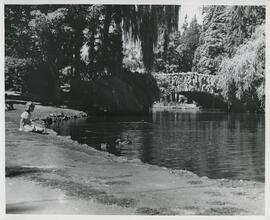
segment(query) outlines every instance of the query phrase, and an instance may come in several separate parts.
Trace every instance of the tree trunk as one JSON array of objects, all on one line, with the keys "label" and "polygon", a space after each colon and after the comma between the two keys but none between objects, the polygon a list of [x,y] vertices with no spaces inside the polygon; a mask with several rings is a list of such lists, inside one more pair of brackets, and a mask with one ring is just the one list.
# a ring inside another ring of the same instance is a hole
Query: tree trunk
[{"label": "tree trunk", "polygon": [[72,74],[70,79],[71,93],[73,90],[73,86],[76,81],[80,80],[81,63],[81,59],[80,50],[82,46],[83,38],[82,33],[82,29],[80,29],[79,26],[77,30],[75,30],[75,35],[73,45],[72,63]]},{"label": "tree trunk", "polygon": [[74,68],[75,66],[74,79],[76,80],[80,79],[81,62],[81,56],[80,51],[82,46],[83,38],[82,34],[82,29],[78,28],[80,29],[76,30],[75,38],[74,55]]},{"label": "tree trunk", "polygon": [[55,97],[54,97],[56,102],[60,102],[61,100],[61,90],[60,85],[59,72],[57,67],[55,63],[50,59],[48,59],[48,63],[49,69],[51,71],[49,71],[52,77],[53,81],[54,93]]},{"label": "tree trunk", "polygon": [[169,35],[167,30],[165,30],[164,35],[164,42],[163,49],[164,49],[163,53],[166,53],[168,48],[169,39]]},{"label": "tree trunk", "polygon": [[108,54],[108,41],[109,29],[111,22],[112,10],[112,6],[108,5],[107,4],[106,9],[105,18],[103,31],[102,32],[102,54],[104,58],[104,65],[106,65],[109,59]]}]

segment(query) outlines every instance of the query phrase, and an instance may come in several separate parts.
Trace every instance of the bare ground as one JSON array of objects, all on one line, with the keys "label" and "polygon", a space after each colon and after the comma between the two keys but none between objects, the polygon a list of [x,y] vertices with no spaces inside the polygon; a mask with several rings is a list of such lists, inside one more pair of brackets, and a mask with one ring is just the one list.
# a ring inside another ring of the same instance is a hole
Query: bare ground
[{"label": "bare ground", "polygon": [[[6,213],[11,214],[127,214],[152,215],[264,215],[264,183],[236,180],[213,180],[206,177],[199,177],[191,172],[170,170],[155,166],[144,164],[137,160],[129,161],[123,158],[97,151],[86,145],[81,145],[67,138],[57,136],[18,132],[18,123],[20,115],[23,110],[23,105],[15,105],[15,110],[6,112],[5,122],[6,128]],[[78,111],[51,107],[37,106],[33,116],[39,118],[44,117],[51,113],[64,113],[70,116],[82,114]]]}]

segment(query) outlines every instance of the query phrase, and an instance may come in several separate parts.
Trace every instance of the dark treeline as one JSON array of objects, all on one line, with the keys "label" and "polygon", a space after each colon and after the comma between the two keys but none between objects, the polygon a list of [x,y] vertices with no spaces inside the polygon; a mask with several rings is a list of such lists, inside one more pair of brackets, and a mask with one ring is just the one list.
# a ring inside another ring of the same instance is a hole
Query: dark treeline
[{"label": "dark treeline", "polygon": [[[76,95],[81,95],[88,92],[81,91],[82,94],[78,94],[78,88],[73,88],[73,85],[79,86],[78,81],[85,82],[103,80],[101,84],[106,83],[103,79],[109,76],[121,78],[121,81],[126,80],[122,73],[126,71],[122,68],[123,54],[123,35],[129,36],[130,41],[141,41],[142,58],[145,69],[150,70],[153,63],[153,52],[154,48],[157,43],[159,34],[161,29],[168,34],[178,29],[178,16],[179,6],[143,5],[135,6],[137,5],[5,5],[5,44],[6,66],[5,70],[6,82],[6,89],[13,87],[14,82],[18,82],[23,93],[28,92],[29,86],[25,86],[25,81],[29,81],[30,72],[38,72],[37,75],[43,72],[48,75],[48,83],[51,87],[51,96],[57,101],[62,101],[60,85],[67,82],[71,85],[71,92],[74,91]],[[125,82],[134,90],[139,88],[134,88],[134,83]],[[124,93],[127,91],[119,91],[119,93]],[[154,97],[149,101],[153,102]]]},{"label": "dark treeline", "polygon": [[[95,91],[101,91],[102,84],[115,83],[107,93],[112,93],[117,90],[119,94],[138,94],[137,89],[141,90],[141,82],[135,80],[139,85],[134,84],[134,78],[129,70],[141,71],[147,73],[152,71],[169,73],[194,71],[203,74],[219,75],[220,81],[219,85],[224,99],[228,102],[231,110],[252,111],[264,111],[265,51],[265,6],[211,6],[201,7],[204,17],[202,25],[198,24],[195,16],[189,24],[185,19],[181,32],[178,28],[178,22],[179,6],[142,5],[5,5],[5,88],[19,90],[25,94],[34,91],[47,91],[44,95],[50,97],[59,103],[64,98],[60,87],[66,84],[71,86],[71,94],[81,98],[84,94],[92,92],[91,97],[96,97]],[[89,105],[100,105],[107,109],[106,103],[90,103],[95,102],[86,95],[84,99],[89,99]],[[149,88],[154,89],[153,80],[146,76],[150,86],[146,85],[145,94]],[[148,104],[143,107],[150,106],[156,97],[156,91],[151,91],[154,97],[149,97]],[[129,97],[121,98],[115,95],[116,103],[124,103]],[[136,106],[140,99],[136,97],[132,106]],[[89,91],[80,91],[80,87],[86,88],[90,86]],[[34,81],[39,79],[43,81],[42,86]],[[114,78],[107,82],[108,77]],[[146,81],[140,76],[141,81]]]}]

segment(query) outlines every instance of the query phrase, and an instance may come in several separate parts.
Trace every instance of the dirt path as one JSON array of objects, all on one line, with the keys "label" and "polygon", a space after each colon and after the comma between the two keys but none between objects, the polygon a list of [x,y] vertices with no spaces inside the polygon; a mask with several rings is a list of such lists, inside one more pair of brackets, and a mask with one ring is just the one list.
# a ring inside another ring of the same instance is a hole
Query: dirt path
[{"label": "dirt path", "polygon": [[[59,214],[131,214],[154,215],[264,215],[264,183],[246,181],[218,180],[212,180],[205,177],[199,177],[192,173],[184,171],[174,171],[159,167],[145,164],[138,161],[130,161],[97,151],[85,145],[81,145],[68,139],[55,136],[18,132],[18,121],[23,105],[15,105],[15,111],[6,112],[6,205],[7,213],[25,213],[30,214],[34,213]],[[80,114],[79,111],[57,109],[52,107],[37,106],[33,117],[42,117],[52,112],[57,113],[64,111],[65,114]]]}]

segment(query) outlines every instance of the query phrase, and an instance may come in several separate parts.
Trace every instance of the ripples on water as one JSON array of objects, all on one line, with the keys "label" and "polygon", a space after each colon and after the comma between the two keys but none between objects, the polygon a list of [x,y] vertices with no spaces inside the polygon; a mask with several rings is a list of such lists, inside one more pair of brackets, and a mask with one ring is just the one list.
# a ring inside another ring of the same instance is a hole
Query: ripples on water
[{"label": "ripples on water", "polygon": [[127,145],[119,152],[112,151],[116,154],[124,156],[130,159],[137,158],[141,159],[143,162],[175,169],[185,169],[193,172],[200,176],[206,176],[210,178],[219,178],[242,179],[264,181],[265,131],[264,115],[238,114],[216,112],[154,111],[151,117],[132,117],[128,116],[124,117],[94,117],[86,119],[80,119],[59,123],[52,126],[60,135],[66,135],[79,142],[88,144],[96,148],[100,148],[101,143],[106,143],[111,146],[115,145],[115,139],[120,138],[124,139],[128,134],[132,141],[132,145]]}]

